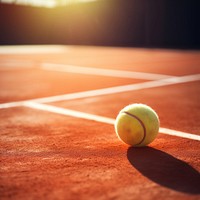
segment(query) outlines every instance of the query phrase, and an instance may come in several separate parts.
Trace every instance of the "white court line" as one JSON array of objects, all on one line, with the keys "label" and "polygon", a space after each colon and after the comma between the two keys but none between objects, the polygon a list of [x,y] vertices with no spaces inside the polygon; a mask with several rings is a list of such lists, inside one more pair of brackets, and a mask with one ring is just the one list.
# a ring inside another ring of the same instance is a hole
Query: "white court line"
[{"label": "white court line", "polygon": [[24,102],[29,101],[33,101],[41,103],[47,103],[60,101],[71,100],[82,98],[94,97],[102,95],[107,95],[125,92],[145,89],[158,87],[188,82],[200,80],[200,74],[196,74],[194,75],[190,75],[179,77],[175,77],[166,79],[151,81],[133,84],[121,86],[118,86],[88,91],[73,93],[62,95],[52,96],[50,97],[38,98],[30,100],[14,102],[0,104],[0,109],[5,108],[15,107],[23,105]]},{"label": "white court line", "polygon": [[66,52],[67,49],[68,51],[70,47],[68,47],[60,45],[18,45],[14,46],[0,46],[0,54],[42,54],[47,54],[52,53],[50,54],[61,53]]},{"label": "white court line", "polygon": [[62,64],[44,63],[41,64],[41,69],[51,71],[63,72],[72,73],[84,74],[91,75],[107,76],[111,77],[130,78],[138,79],[151,80],[157,80],[169,78],[173,77],[175,76],[173,76],[158,74],[151,73],[137,72],[130,71],[120,70],[107,69],[97,68],[88,67]]},{"label": "white court line", "polygon": [[[32,102],[25,102],[24,105],[26,107],[49,112],[63,115],[68,116],[85,119],[92,120],[98,122],[114,125],[115,121],[115,119],[92,114],[72,110],[58,107],[50,105],[48,105]],[[159,131],[161,133],[174,136],[190,139],[200,141],[200,136],[189,133],[178,131],[173,130],[165,128],[160,128]]]},{"label": "white court line", "polygon": [[191,139],[200,141],[200,136],[198,135],[193,134],[179,131],[174,130],[166,128],[159,128],[159,132],[162,133],[169,135],[180,137],[187,138],[187,139]]},{"label": "white court line", "polygon": [[[14,102],[4,103],[0,104],[0,109],[3,109],[16,107],[23,106],[24,102],[27,102],[25,101],[17,101],[19,102]],[[34,102],[34,99],[33,100]]]}]

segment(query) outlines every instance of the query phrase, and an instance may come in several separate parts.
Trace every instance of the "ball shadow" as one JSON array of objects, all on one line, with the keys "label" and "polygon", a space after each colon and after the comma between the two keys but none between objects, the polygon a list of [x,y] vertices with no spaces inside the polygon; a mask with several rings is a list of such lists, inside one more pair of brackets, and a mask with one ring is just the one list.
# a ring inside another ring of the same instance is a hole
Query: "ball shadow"
[{"label": "ball shadow", "polygon": [[200,173],[192,167],[186,163],[164,152],[155,149],[150,147],[140,148],[136,148],[130,147],[127,152],[127,157],[132,166],[138,170],[142,174],[154,182],[159,184],[165,187],[181,192],[193,194],[200,194]]}]

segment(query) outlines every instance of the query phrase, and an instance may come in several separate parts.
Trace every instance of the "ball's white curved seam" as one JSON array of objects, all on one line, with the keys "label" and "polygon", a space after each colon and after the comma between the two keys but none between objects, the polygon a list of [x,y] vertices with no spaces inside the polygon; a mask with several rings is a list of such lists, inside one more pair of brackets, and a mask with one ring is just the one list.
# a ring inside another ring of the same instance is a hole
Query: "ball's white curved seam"
[{"label": "ball's white curved seam", "polygon": [[145,125],[141,119],[135,115],[132,114],[126,111],[121,112],[123,115],[123,113],[135,119],[139,122],[143,129],[144,134],[143,132],[143,137],[141,141],[138,143],[133,146],[135,146],[139,145],[143,143],[146,137],[146,129]]}]

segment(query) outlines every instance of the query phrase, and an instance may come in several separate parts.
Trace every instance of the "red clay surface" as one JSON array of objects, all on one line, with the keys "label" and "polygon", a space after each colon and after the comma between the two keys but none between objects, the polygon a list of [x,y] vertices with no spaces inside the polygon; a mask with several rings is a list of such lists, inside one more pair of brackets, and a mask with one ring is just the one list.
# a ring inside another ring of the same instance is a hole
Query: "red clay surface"
[{"label": "red clay surface", "polygon": [[[74,118],[60,116],[53,114],[21,108],[2,110],[1,117],[7,120],[1,123],[1,189],[2,199],[95,199],[156,199],[160,198],[187,199],[198,199],[199,187],[199,167],[198,156],[200,143],[183,139],[161,135],[147,148],[129,148],[116,138],[114,131],[112,126],[86,120],[81,120]],[[189,148],[185,151],[186,146]]]},{"label": "red clay surface", "polygon": [[[200,200],[200,142],[189,139],[161,134],[146,148],[131,148],[120,141],[116,136],[113,125],[66,116],[19,106],[0,110],[0,199],[26,200],[33,199],[83,200],[87,199],[108,200],[106,199],[129,200],[148,199],[152,200],[161,199],[166,200],[170,199],[179,200]],[[57,72],[41,71],[39,67],[41,62],[63,63],[84,66],[116,69],[181,76],[183,75],[196,74],[200,73],[200,51],[186,51],[114,48],[82,47],[67,47],[65,52],[58,54],[21,54],[0,55],[0,102],[9,102],[64,94],[148,81],[131,79],[106,77]],[[200,131],[199,123],[200,119],[199,109],[200,105],[200,81],[193,81],[184,83],[120,93],[66,101],[53,102],[49,104],[64,108],[70,109],[107,117],[115,118],[120,109],[128,104],[137,102],[148,104],[156,110],[160,118],[162,127],[173,129],[199,135]],[[25,64],[17,65],[23,61],[33,62],[31,67]],[[17,64],[7,68],[12,59]]]}]

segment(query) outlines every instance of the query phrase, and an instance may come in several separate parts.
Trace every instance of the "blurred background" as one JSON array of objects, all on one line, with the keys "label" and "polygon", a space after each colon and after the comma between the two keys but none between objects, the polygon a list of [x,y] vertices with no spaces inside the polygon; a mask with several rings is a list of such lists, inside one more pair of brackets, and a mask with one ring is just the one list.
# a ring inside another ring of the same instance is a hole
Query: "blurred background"
[{"label": "blurred background", "polygon": [[36,44],[53,44],[76,45],[118,46],[133,47],[162,48],[200,49],[200,29],[199,22],[200,16],[198,0],[0,0],[0,45]]}]

